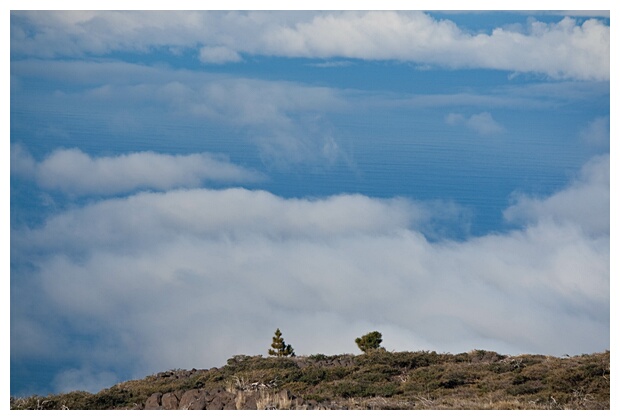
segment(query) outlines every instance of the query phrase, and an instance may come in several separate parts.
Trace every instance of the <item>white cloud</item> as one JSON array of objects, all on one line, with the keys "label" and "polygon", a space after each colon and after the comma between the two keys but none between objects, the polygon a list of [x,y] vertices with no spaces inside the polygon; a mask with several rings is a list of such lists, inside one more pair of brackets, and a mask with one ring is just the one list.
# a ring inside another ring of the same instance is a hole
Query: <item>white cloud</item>
[{"label": "white cloud", "polygon": [[484,112],[472,115],[469,117],[465,117],[464,115],[456,113],[450,113],[445,118],[445,122],[450,125],[463,125],[481,135],[486,136],[502,133],[504,130],[503,126],[496,122],[489,112]]},{"label": "white cloud", "polygon": [[587,127],[580,132],[580,137],[584,142],[593,146],[600,147],[609,146],[610,140],[610,121],[609,116],[595,118],[589,123]]},{"label": "white cloud", "polygon": [[570,224],[580,227],[589,235],[609,235],[610,223],[610,162],[609,155],[603,155],[592,159],[583,167],[579,175],[570,186],[548,197],[542,198],[529,197],[519,193],[514,196],[515,203],[504,212],[504,216],[508,221],[532,224],[551,221],[560,224]]},{"label": "white cloud", "polygon": [[240,53],[328,59],[337,57],[356,59],[409,61],[456,68],[486,68],[512,71],[541,73],[556,78],[570,78],[592,80],[610,80],[610,28],[597,19],[589,19],[581,24],[569,16],[557,23],[545,23],[532,20],[526,30],[512,31],[506,28],[497,28],[488,34],[472,34],[447,19],[437,20],[424,13],[379,11],[361,12],[114,12],[13,12],[11,22],[11,49],[13,53],[38,57],[77,56],[85,54],[102,54],[118,50],[145,50],[152,46],[192,49],[199,45],[201,59],[214,62],[238,61]]},{"label": "white cloud", "polygon": [[232,62],[238,62],[242,60],[241,56],[235,51],[229,48],[225,47],[217,46],[219,47],[202,47],[199,52],[199,60],[205,63],[222,64]]},{"label": "white cloud", "polygon": [[56,150],[40,162],[35,162],[24,148],[16,144],[11,146],[11,168],[12,174],[34,178],[40,187],[75,195],[94,194],[109,195],[129,192],[140,189],[164,190],[181,187],[195,187],[207,182],[237,183],[242,182],[256,182],[262,180],[263,176],[206,153],[183,155],[168,155],[151,152],[139,152],[110,157],[101,157],[93,158],[77,149],[64,149]]},{"label": "white cloud", "polygon": [[[150,104],[154,102],[167,106],[172,111],[184,116],[188,114],[202,118],[207,117],[243,126],[275,126],[287,129],[292,123],[292,116],[306,113],[315,114],[346,108],[347,104],[342,91],[332,88],[285,81],[274,81],[228,76],[198,71],[175,70],[118,62],[76,62],[25,60],[13,62],[12,72],[15,78],[34,78],[47,80],[55,84],[71,82],[77,88],[71,92],[55,91],[55,96],[76,98],[82,101],[96,101],[99,106],[122,101],[126,104]],[[40,99],[51,100],[47,97]]]},{"label": "white cloud", "polygon": [[353,65],[355,64],[351,61],[340,60],[338,61],[328,61],[317,63],[309,64],[310,66],[320,68],[333,68],[348,67]]},{"label": "white cloud", "polygon": [[[251,191],[243,189],[227,189],[223,190],[179,190],[162,193],[143,193],[124,198],[112,199],[61,214],[48,220],[44,230],[34,230],[15,237],[12,246],[16,249],[34,248],[44,252],[63,249],[69,254],[79,251],[88,251],[92,246],[117,249],[139,247],[157,243],[163,238],[172,238],[181,233],[207,239],[217,239],[222,237],[237,238],[248,236],[263,236],[277,240],[296,238],[320,238],[333,236],[378,235],[388,232],[397,232],[413,226],[422,226],[432,220],[459,217],[458,212],[447,203],[417,204],[405,199],[378,200],[359,195],[347,195],[335,196],[320,200],[290,199],[286,200],[265,191]],[[137,233],[127,237],[127,231]]]},{"label": "white cloud", "polygon": [[11,333],[12,355],[32,347],[33,340],[19,330],[26,325],[30,334],[46,330],[32,326],[61,317],[64,327],[55,330],[60,337],[77,333],[106,337],[96,341],[97,353],[87,344],[75,349],[74,362],[117,373],[131,365],[131,374],[138,376],[173,367],[208,367],[222,364],[233,354],[265,354],[276,326],[299,354],[357,352],[353,339],[372,329],[383,331],[386,348],[400,350],[430,350],[456,352],[484,348],[511,354],[528,352],[560,355],[601,351],[609,348],[609,231],[603,226],[590,226],[589,218],[604,213],[604,205],[596,193],[589,212],[562,213],[554,201],[560,196],[573,197],[562,205],[583,199],[582,190],[595,190],[605,183],[604,158],[587,164],[579,181],[536,205],[522,200],[506,213],[526,215],[528,224],[523,229],[460,241],[429,242],[419,231],[432,213],[425,205],[401,199],[379,200],[361,196],[338,196],[317,200],[281,198],[265,192],[234,189],[217,191],[191,190],[139,194],[128,198],[101,201],[51,217],[42,227],[11,231],[12,262],[27,260],[36,270],[12,268],[12,293],[38,290],[32,298],[47,316],[41,321],[28,311],[17,311]]},{"label": "white cloud", "polygon": [[[538,3],[537,5],[543,9],[519,10],[510,10],[510,13],[526,15],[531,17],[549,15],[566,17],[564,16],[583,17],[591,17],[610,18],[610,10],[545,10],[544,9],[547,5]],[[444,14],[448,16],[452,14],[462,14],[466,13],[479,15],[488,13],[488,10],[481,10],[469,9],[467,10],[437,10],[433,12],[436,14]]]},{"label": "white cloud", "polygon": [[472,115],[465,123],[467,127],[477,132],[482,135],[489,135],[501,133],[503,131],[503,127],[498,123],[494,120],[491,114],[487,112],[483,112],[478,114]]}]

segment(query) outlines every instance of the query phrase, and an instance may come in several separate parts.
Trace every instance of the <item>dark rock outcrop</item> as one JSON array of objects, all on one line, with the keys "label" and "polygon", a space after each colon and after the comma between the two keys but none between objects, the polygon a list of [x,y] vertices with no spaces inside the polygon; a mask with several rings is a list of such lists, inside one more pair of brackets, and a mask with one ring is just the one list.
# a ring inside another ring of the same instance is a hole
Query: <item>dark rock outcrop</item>
[{"label": "dark rock outcrop", "polygon": [[235,402],[235,394],[222,390],[218,390],[207,396],[207,405],[206,409],[211,410],[232,410],[236,409]]},{"label": "dark rock outcrop", "polygon": [[194,390],[187,390],[182,396],[179,403],[179,409],[184,410],[202,410],[206,409],[207,403],[207,392],[203,390]]},{"label": "dark rock outcrop", "polygon": [[[181,391],[169,392],[165,394],[158,392],[151,395],[146,401],[144,405],[144,410],[233,410],[237,409],[237,396],[234,394],[221,389],[209,392],[202,389],[194,389],[183,392]],[[256,398],[245,398],[240,409],[256,409]]]},{"label": "dark rock outcrop", "polygon": [[145,401],[144,408],[146,410],[154,410],[161,409],[162,396],[162,392],[157,392],[153,394]]}]

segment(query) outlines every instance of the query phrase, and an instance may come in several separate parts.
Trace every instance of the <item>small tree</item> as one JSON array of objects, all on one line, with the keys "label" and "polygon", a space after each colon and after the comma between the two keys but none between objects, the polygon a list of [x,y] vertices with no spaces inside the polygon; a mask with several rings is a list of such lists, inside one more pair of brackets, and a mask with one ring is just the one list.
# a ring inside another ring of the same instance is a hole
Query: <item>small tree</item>
[{"label": "small tree", "polygon": [[382,334],[376,330],[365,335],[360,338],[356,338],[355,342],[361,350],[365,353],[371,350],[380,349],[380,345],[382,341]]},{"label": "small tree", "polygon": [[278,357],[295,356],[294,350],[291,345],[285,343],[281,332],[278,328],[275,332],[271,346],[272,348],[268,350],[269,355]]}]

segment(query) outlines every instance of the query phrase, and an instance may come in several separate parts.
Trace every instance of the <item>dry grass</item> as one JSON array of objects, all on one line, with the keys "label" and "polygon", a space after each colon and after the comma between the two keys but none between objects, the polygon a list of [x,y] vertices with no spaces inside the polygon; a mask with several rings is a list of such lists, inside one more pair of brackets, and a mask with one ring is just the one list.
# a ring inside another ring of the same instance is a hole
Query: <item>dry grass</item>
[{"label": "dry grass", "polygon": [[608,410],[610,406],[610,352],[561,358],[537,355],[504,356],[491,351],[475,350],[455,355],[426,352],[397,352],[377,351],[361,355],[312,356],[288,358],[264,358],[260,356],[233,356],[225,367],[206,370],[171,371],[119,384],[95,394],[79,392],[43,397],[11,398],[11,409],[122,409],[141,408],[152,393],[202,389],[208,391],[225,390],[236,395],[234,403],[237,409],[252,407],[259,409],[374,409],[531,410],[568,409]]}]

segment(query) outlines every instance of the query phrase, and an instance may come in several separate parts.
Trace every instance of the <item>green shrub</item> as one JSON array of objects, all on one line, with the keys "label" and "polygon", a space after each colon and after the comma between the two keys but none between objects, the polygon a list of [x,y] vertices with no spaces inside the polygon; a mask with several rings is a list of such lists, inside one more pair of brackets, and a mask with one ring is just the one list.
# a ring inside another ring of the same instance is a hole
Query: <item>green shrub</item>
[{"label": "green shrub", "polygon": [[366,353],[372,350],[379,349],[382,341],[382,335],[379,331],[374,331],[354,340],[362,352]]},{"label": "green shrub", "polygon": [[327,356],[323,354],[317,354],[313,355],[307,356],[307,359],[311,361],[317,362],[321,361],[325,361],[329,359],[328,356]]},{"label": "green shrub", "polygon": [[362,384],[356,381],[341,381],[336,384],[333,389],[334,394],[343,398],[366,397],[373,396],[370,387],[364,384]]}]

